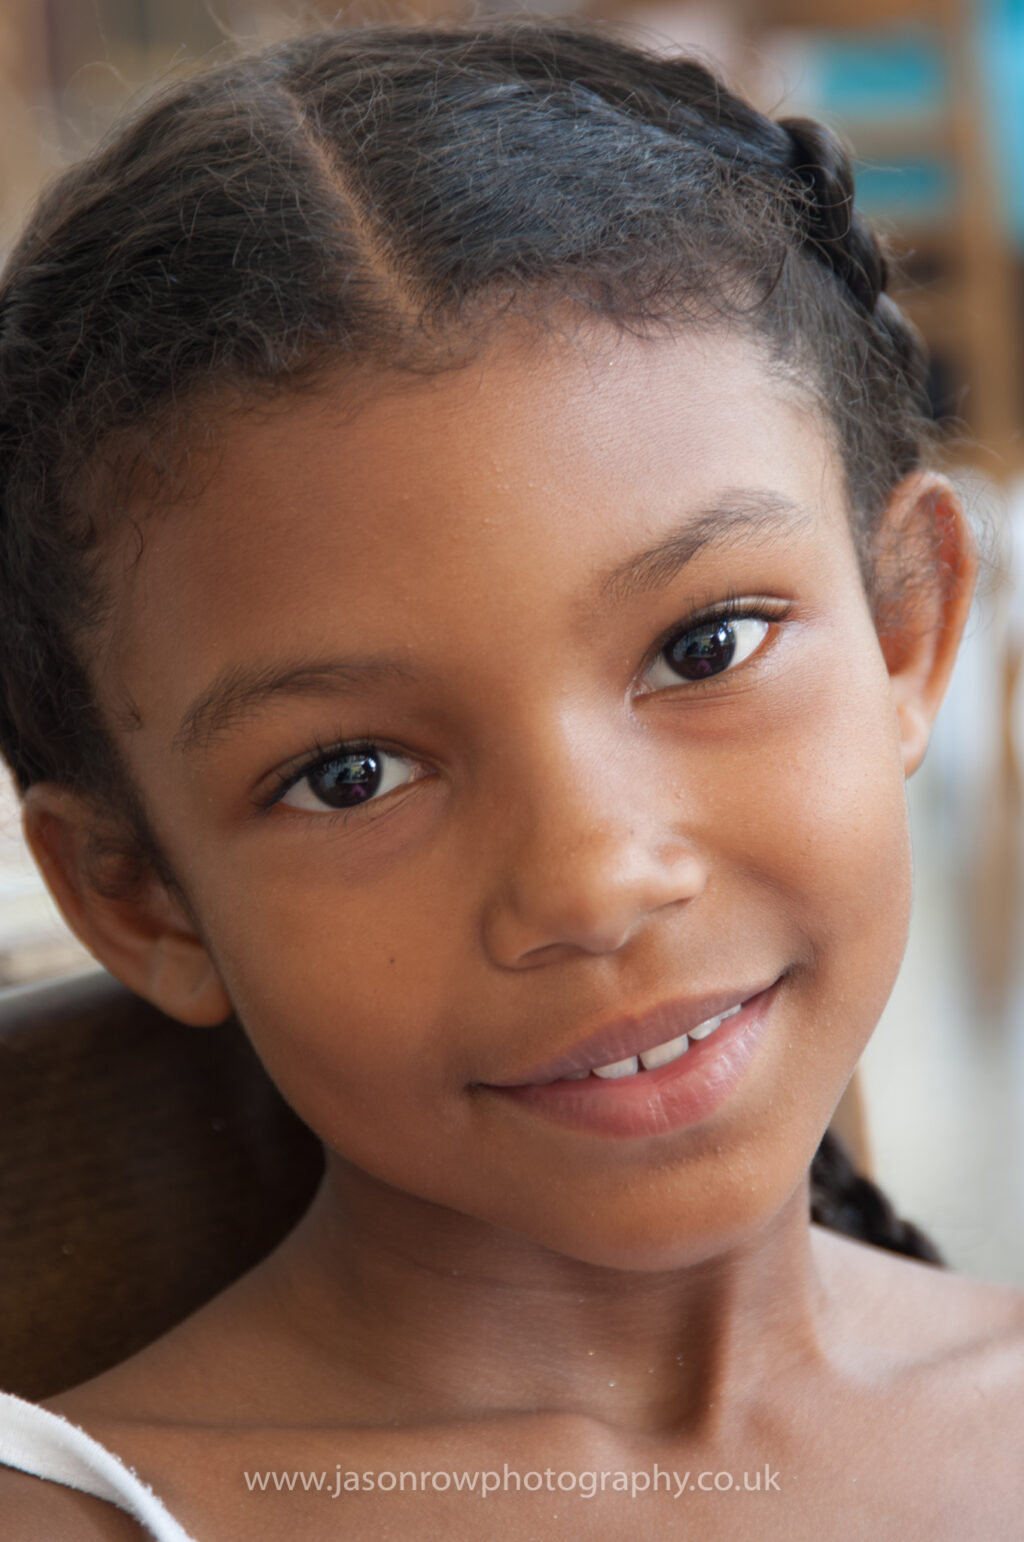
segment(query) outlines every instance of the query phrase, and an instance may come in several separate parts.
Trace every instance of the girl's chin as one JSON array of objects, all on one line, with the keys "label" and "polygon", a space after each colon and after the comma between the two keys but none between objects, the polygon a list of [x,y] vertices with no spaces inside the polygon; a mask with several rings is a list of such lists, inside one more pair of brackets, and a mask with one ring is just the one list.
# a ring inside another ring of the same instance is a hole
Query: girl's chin
[{"label": "girl's chin", "polygon": [[[706,1204],[698,1213],[685,1199],[676,1204],[653,1198],[644,1206],[632,1188],[617,1205],[599,1215],[594,1212],[553,1216],[546,1226],[535,1209],[527,1223],[514,1228],[519,1235],[553,1253],[597,1268],[629,1273],[672,1273],[728,1257],[738,1250],[770,1244],[780,1229],[809,1228],[810,1217],[802,1171],[793,1171],[788,1182],[779,1183],[781,1192],[769,1194],[760,1184],[756,1195],[751,1193],[749,1182],[739,1172],[729,1190],[710,1191],[702,1181]],[[773,1174],[778,1182],[782,1175],[777,1167]]]}]

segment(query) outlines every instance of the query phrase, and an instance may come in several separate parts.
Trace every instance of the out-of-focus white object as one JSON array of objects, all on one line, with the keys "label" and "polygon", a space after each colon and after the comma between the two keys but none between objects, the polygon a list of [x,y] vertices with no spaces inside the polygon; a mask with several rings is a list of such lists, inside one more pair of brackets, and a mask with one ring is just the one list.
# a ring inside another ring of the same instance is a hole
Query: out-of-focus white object
[{"label": "out-of-focus white object", "polygon": [[95,964],[91,956],[69,931],[47,890],[22,837],[19,802],[6,771],[0,769],[0,986],[24,983],[47,976],[64,974]]},{"label": "out-of-focus white object", "polygon": [[[1024,651],[1024,477],[1013,482],[1008,490],[1009,502],[1009,541],[1008,570],[1010,583],[1007,607],[1007,624],[1010,647],[1018,653]],[[1011,708],[1011,729],[1018,768],[1024,766],[1024,691],[1019,676]]]}]

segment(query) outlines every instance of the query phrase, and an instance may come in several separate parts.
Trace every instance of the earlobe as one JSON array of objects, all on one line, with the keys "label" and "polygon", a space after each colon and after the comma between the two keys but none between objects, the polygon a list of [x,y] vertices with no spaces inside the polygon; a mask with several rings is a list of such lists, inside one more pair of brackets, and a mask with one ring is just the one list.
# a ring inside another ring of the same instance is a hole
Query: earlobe
[{"label": "earlobe", "polygon": [[877,543],[879,581],[883,596],[879,618],[879,638],[889,675],[899,728],[905,776],[910,777],[924,759],[933,723],[949,682],[972,601],[977,572],[977,550],[958,494],[946,477],[922,471],[901,481],[890,501]]},{"label": "earlobe", "polygon": [[197,938],[165,931],[156,939],[149,956],[145,988],[137,991],[167,1014],[193,1026],[213,1026],[226,1020],[232,1014],[232,1005],[208,952]]},{"label": "earlobe", "polygon": [[897,705],[905,777],[909,778],[920,766],[926,753],[930,739],[932,720],[921,708],[919,703],[911,700]]},{"label": "earlobe", "polygon": [[23,823],[26,839],[54,899],[70,928],[101,964],[125,984],[168,1015],[193,1026],[212,1026],[231,1016],[232,1004],[202,937],[181,902],[157,874],[132,861],[127,843],[114,832],[104,833],[104,817],[91,801],[53,783],[31,786],[24,799]]}]

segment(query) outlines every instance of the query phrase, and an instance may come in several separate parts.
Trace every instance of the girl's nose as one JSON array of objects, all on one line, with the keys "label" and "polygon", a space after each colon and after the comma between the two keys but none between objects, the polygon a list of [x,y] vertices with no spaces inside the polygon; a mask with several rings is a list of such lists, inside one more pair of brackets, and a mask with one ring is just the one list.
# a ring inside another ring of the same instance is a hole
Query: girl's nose
[{"label": "girl's nose", "polygon": [[498,811],[503,837],[497,844],[500,856],[484,915],[484,940],[489,957],[503,968],[529,968],[575,951],[596,954],[615,951],[658,914],[695,900],[707,881],[706,861],[678,828],[668,822],[666,804],[679,824],[680,802],[664,784],[664,763],[656,770],[641,750],[631,768],[622,762],[621,754],[581,766],[577,757],[536,780],[537,767]]}]

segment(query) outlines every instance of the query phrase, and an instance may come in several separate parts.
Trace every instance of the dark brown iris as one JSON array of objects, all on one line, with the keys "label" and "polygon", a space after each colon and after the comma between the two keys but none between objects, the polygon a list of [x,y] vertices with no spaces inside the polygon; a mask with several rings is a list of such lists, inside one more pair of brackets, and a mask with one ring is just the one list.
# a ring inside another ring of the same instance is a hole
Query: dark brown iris
[{"label": "dark brown iris", "polygon": [[692,629],[679,635],[665,650],[665,658],[683,679],[696,680],[706,678],[721,672],[729,666],[736,649],[736,637],[731,623],[719,621]]},{"label": "dark brown iris", "polygon": [[309,785],[315,796],[328,806],[339,809],[352,808],[368,800],[378,789],[381,778],[380,759],[367,751],[335,756],[321,763],[308,774]]}]

